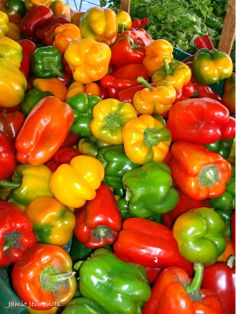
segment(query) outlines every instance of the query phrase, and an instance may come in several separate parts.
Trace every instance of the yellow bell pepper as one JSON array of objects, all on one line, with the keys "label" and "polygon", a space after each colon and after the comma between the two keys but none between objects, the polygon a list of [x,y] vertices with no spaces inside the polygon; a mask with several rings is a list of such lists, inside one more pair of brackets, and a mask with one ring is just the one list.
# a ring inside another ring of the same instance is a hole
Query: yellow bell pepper
[{"label": "yellow bell pepper", "polygon": [[67,92],[67,88],[63,82],[60,79],[56,78],[37,78],[32,81],[33,88],[34,87],[39,90],[43,91],[47,91],[58,98],[63,101]]},{"label": "yellow bell pepper", "polygon": [[9,29],[9,18],[7,14],[5,12],[1,11],[0,12],[0,36],[6,35],[8,33]]},{"label": "yellow bell pepper", "polygon": [[162,122],[154,118],[150,115],[142,115],[137,118],[132,119],[126,123],[122,131],[122,135],[124,143],[124,149],[127,156],[131,161],[137,164],[144,164],[151,161],[163,161],[169,150],[169,147],[171,143],[171,134],[168,128],[166,128]]},{"label": "yellow bell pepper", "polygon": [[96,191],[100,185],[104,177],[104,168],[101,162],[95,158],[90,156],[80,155],[71,159],[70,164],[61,164],[52,174],[49,183],[51,191],[55,198],[63,204],[69,207],[74,208],[78,208],[84,205],[87,200],[93,199],[96,195]]},{"label": "yellow bell pepper", "polygon": [[81,37],[81,35],[79,27],[74,24],[70,23],[65,23],[67,24],[62,24],[56,27],[54,31],[55,40],[54,41],[53,45],[63,54],[66,48],[71,41],[80,39]]},{"label": "yellow bell pepper", "polygon": [[147,70],[150,77],[157,70],[161,68],[164,64],[164,58],[165,60],[166,58],[169,63],[173,57],[173,46],[167,40],[163,39],[157,39],[147,46],[145,54],[145,57],[143,61],[143,64]]},{"label": "yellow bell pepper", "polygon": [[90,83],[98,80],[102,78],[107,74],[109,66],[111,55],[111,51],[109,46],[104,43],[98,42],[90,37],[78,40],[72,41],[67,47],[64,54],[64,57],[70,68],[72,72],[74,80],[84,84]]},{"label": "yellow bell pepper", "polygon": [[185,84],[186,85],[191,79],[192,73],[189,66],[185,64],[182,62],[176,60],[172,60],[169,64],[165,58],[164,61],[164,65],[158,70],[153,73],[152,78],[152,82],[156,83],[162,80],[165,80],[172,84],[176,89],[181,90]]},{"label": "yellow bell pepper", "polygon": [[124,30],[131,29],[132,25],[132,19],[128,12],[127,12],[123,10],[122,10],[117,13],[118,28],[119,32],[123,32]]},{"label": "yellow bell pepper", "polygon": [[144,84],[145,88],[135,93],[133,99],[133,104],[137,111],[141,114],[162,114],[169,111],[176,98],[176,91],[172,84],[165,80],[160,81],[155,87],[151,85],[145,80],[141,76],[137,79],[140,83]]},{"label": "yellow bell pepper", "polygon": [[23,100],[27,86],[27,81],[23,73],[16,67],[9,62],[0,58],[0,106],[7,107],[13,107],[19,105],[22,100]]},{"label": "yellow bell pepper", "polygon": [[99,102],[99,103],[94,106],[93,111],[93,117],[90,126],[91,131],[94,137],[109,144],[119,144],[123,143],[122,134],[122,129],[126,122],[133,118],[136,118],[137,116],[136,112],[132,104],[128,103],[120,102],[118,99],[109,98]]},{"label": "yellow bell pepper", "polygon": [[20,68],[21,62],[23,57],[21,45],[14,40],[8,37],[4,36],[0,37],[0,59],[3,59],[7,61],[13,65],[18,68]]},{"label": "yellow bell pepper", "polygon": [[74,213],[68,208],[60,203],[59,201],[52,197],[47,196],[43,196],[35,199],[27,206],[25,212],[31,221],[33,225],[33,229],[37,239],[37,242],[58,245],[62,246],[67,244],[73,235],[73,231],[76,222]]},{"label": "yellow bell pepper", "polygon": [[80,18],[80,26],[81,34],[83,38],[91,37],[97,41],[106,43],[110,45],[115,41],[118,31],[118,22],[117,17],[115,11],[108,9],[104,9],[97,7],[92,7],[85,12]]}]

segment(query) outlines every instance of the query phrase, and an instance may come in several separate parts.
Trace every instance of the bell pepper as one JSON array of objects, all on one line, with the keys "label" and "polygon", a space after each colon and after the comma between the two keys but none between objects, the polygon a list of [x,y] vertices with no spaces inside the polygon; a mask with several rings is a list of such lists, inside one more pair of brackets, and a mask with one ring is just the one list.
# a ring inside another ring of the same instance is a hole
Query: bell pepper
[{"label": "bell pepper", "polygon": [[103,183],[102,183],[98,189],[97,189],[95,198],[86,202],[86,203],[81,209],[76,211],[76,223],[74,233],[77,239],[87,247],[92,248],[98,248],[103,247],[108,244],[113,244],[121,227],[121,222],[122,220],[120,212],[117,206],[115,197],[109,187]]},{"label": "bell pepper", "polygon": [[19,42],[22,48],[22,52],[23,56],[20,67],[20,69],[27,79],[28,79],[31,71],[31,56],[33,52],[37,47],[35,43],[29,39],[20,39]]},{"label": "bell pepper", "polygon": [[123,103],[116,99],[110,98],[99,101],[99,103],[94,106],[93,111],[93,116],[92,120],[90,124],[90,129],[94,137],[109,144],[119,144],[123,143],[122,133],[122,129],[125,124],[131,119],[137,116],[136,112],[133,106],[129,103]]},{"label": "bell pepper", "polygon": [[148,25],[150,24],[150,22],[148,18],[146,17],[144,17],[140,19],[136,18],[132,21],[132,26],[133,28],[137,28],[138,29],[143,28]]},{"label": "bell pepper", "polygon": [[15,169],[17,164],[14,152],[14,145],[10,138],[6,134],[1,131],[0,132],[0,180],[6,179],[10,177],[13,173]]},{"label": "bell pepper", "polygon": [[141,114],[162,114],[169,111],[170,108],[175,101],[176,97],[176,91],[173,85],[166,80],[159,81],[154,87],[141,77],[138,77],[137,81],[142,84],[143,84],[145,88],[141,90],[136,92],[133,97],[133,104],[137,111]]},{"label": "bell pepper", "polygon": [[72,72],[74,80],[84,84],[90,83],[98,80],[102,78],[108,72],[108,68],[111,56],[111,51],[108,45],[102,42],[98,42],[93,39],[89,37],[87,38],[71,42],[67,47],[64,54],[64,57],[70,68]]},{"label": "bell pepper", "polygon": [[51,93],[47,91],[43,91],[35,88],[33,88],[27,91],[23,100],[20,104],[20,108],[22,113],[26,116],[30,113],[34,106],[42,99],[47,96],[53,95]]},{"label": "bell pepper", "polygon": [[10,63],[14,66],[18,68],[20,68],[21,62],[23,58],[22,49],[21,45],[17,42],[14,40],[10,38],[5,36],[1,36],[0,39],[0,58],[5,60]]},{"label": "bell pepper", "polygon": [[210,150],[219,153],[220,155],[226,159],[228,158],[231,151],[231,150],[233,143],[234,138],[229,138],[231,139],[223,140],[219,140],[215,142],[204,145]]},{"label": "bell pepper", "polygon": [[65,98],[70,98],[80,93],[85,93],[90,96],[90,95],[99,96],[101,95],[101,88],[97,83],[93,82],[92,82],[88,84],[84,84],[75,81],[68,86],[68,90]]},{"label": "bell pepper", "polygon": [[71,41],[75,40],[79,40],[81,37],[81,35],[79,27],[76,25],[71,23],[67,23],[57,26],[54,30],[54,37],[55,37],[53,45],[63,54],[66,48]]},{"label": "bell pepper", "polygon": [[164,65],[159,69],[153,73],[152,78],[152,82],[156,83],[160,81],[165,80],[169,82],[171,84],[177,89],[182,90],[183,86],[190,82],[192,74],[189,66],[184,63],[177,60],[172,59],[168,64],[168,59],[164,59]]},{"label": "bell pepper", "polygon": [[192,66],[193,74],[198,82],[205,84],[213,84],[225,79],[229,78],[232,74],[233,70],[233,63],[231,58],[228,54],[223,52],[216,49],[210,50],[206,48],[200,48],[195,54],[193,59]]},{"label": "bell pepper", "polygon": [[107,311],[106,311],[97,303],[87,298],[83,297],[79,297],[74,299],[66,305],[67,306],[63,309],[62,314],[95,314],[93,313],[100,314],[107,314]]},{"label": "bell pepper", "polygon": [[97,159],[103,163],[105,169],[105,173],[104,182],[112,188],[115,195],[123,196],[124,193],[122,183],[122,177],[126,171],[140,167],[129,160],[125,153],[122,145],[112,145],[110,146],[102,147],[98,149]]},{"label": "bell pepper", "polygon": [[67,92],[67,88],[63,81],[61,79],[54,77],[50,77],[52,78],[39,78],[33,79],[32,84],[33,87],[43,92],[47,92],[53,95],[62,101],[66,100],[65,99],[65,96]]},{"label": "bell pepper", "polygon": [[105,309],[108,313],[131,314],[141,313],[142,304],[150,298],[151,289],[147,281],[145,270],[142,266],[138,266],[134,264],[129,264],[119,259],[111,252],[105,249],[101,248],[96,250],[90,258],[82,263],[79,273],[79,289],[83,297],[88,298],[96,302]]},{"label": "bell pepper", "polygon": [[10,139],[14,140],[18,133],[24,121],[24,116],[22,112],[18,111],[14,111],[10,112],[0,111],[0,131],[7,134]]},{"label": "bell pepper", "polygon": [[78,94],[72,97],[66,99],[66,101],[71,107],[73,111],[74,115],[74,122],[71,128],[71,132],[76,134],[80,136],[87,136],[87,137],[91,136],[90,123],[94,114],[92,114],[94,106],[100,102],[101,98],[97,96],[89,96],[85,93],[78,93]]},{"label": "bell pepper", "polygon": [[[123,89],[119,91],[118,91],[117,95],[117,99],[118,99],[123,102],[133,103],[133,98],[136,92],[140,91],[140,90],[144,89],[144,85],[142,84],[138,84],[136,85],[130,86]],[[157,85],[153,83],[149,84],[154,87]]]},{"label": "bell pepper", "polygon": [[17,261],[24,255],[25,251],[35,243],[36,243],[36,239],[31,222],[24,212],[23,214],[19,208],[9,203],[4,201],[0,201],[0,257],[0,267],[6,266]]},{"label": "bell pepper", "polygon": [[177,242],[180,253],[184,258],[191,262],[200,262],[206,265],[214,264],[216,261],[218,256],[224,251],[226,246],[225,231],[226,227],[224,222],[221,218],[213,209],[206,207],[201,207],[192,209],[187,212],[180,215],[175,222],[173,228],[173,235]]},{"label": "bell pepper", "polygon": [[25,92],[27,85],[27,81],[23,73],[16,67],[9,62],[0,58],[0,106],[5,107],[14,107],[20,104],[24,97]]},{"label": "bell pepper", "polygon": [[38,27],[40,27],[48,23],[52,17],[53,16],[53,12],[50,8],[43,5],[38,5],[40,6],[32,6],[26,13],[21,20],[20,25],[20,29],[21,33],[27,36],[31,36],[34,34]]},{"label": "bell pepper", "polygon": [[231,256],[226,263],[224,262],[217,262],[211,265],[205,267],[204,272],[202,287],[214,291],[217,295],[222,305],[223,311],[224,314],[231,314],[235,312],[235,296],[236,284],[235,277],[236,279],[235,268],[235,257]]},{"label": "bell pepper", "polygon": [[155,282],[150,299],[144,304],[143,310],[143,314],[164,314],[178,313],[191,314],[195,313],[208,314],[223,314],[221,303],[213,291],[201,288],[202,279],[204,270],[202,265],[199,263],[194,264],[194,277],[191,279],[185,271],[180,267],[169,267],[163,270]]},{"label": "bell pepper", "polygon": [[18,24],[11,22],[9,22],[9,30],[7,34],[5,35],[8,37],[18,42],[21,39],[20,28]]},{"label": "bell pepper", "polygon": [[228,78],[225,80],[224,84],[224,88],[222,98],[222,102],[229,110],[231,114],[235,114],[236,99],[235,92],[235,73],[231,73],[233,74]]},{"label": "bell pepper", "polygon": [[190,197],[196,200],[203,200],[207,198],[214,198],[219,196],[226,191],[226,185],[232,174],[232,168],[229,162],[223,158],[220,154],[210,151],[203,145],[186,142],[177,142],[172,145],[171,150],[172,157],[169,163],[173,179],[177,186],[186,194]]},{"label": "bell pepper", "polygon": [[[69,165],[65,164],[60,165],[52,174],[49,181],[51,190],[54,197],[58,200],[63,204],[69,207],[73,208],[77,208],[83,206],[87,200],[93,199],[96,195],[96,191],[99,187],[104,177],[104,168],[100,161],[93,157],[80,155],[75,157],[71,160]],[[65,186],[67,187],[65,190]]]},{"label": "bell pepper", "polygon": [[170,109],[168,115],[167,127],[169,128],[172,134],[173,142],[180,141],[185,141],[197,143],[202,144],[207,144],[215,142],[221,139],[225,128],[229,122],[229,112],[227,108],[219,102],[213,99],[209,98],[192,98],[176,102]]},{"label": "bell pepper", "polygon": [[54,14],[54,16],[61,16],[67,20],[69,22],[71,21],[71,17],[73,13],[69,5],[70,4],[65,3],[60,0],[55,0],[51,2],[50,7],[52,10]]},{"label": "bell pepper", "polygon": [[125,30],[130,29],[131,29],[132,25],[132,19],[129,13],[124,10],[119,10],[116,15],[117,17],[118,27],[118,31],[119,33],[123,33]]},{"label": "bell pepper", "polygon": [[33,224],[33,229],[36,236],[37,242],[42,243],[49,244],[53,244],[61,246],[65,245],[69,242],[72,237],[74,228],[76,222],[74,213],[72,212],[58,201],[52,197],[48,196],[43,196],[35,199],[29,203],[25,211],[27,216]]},{"label": "bell pepper", "polygon": [[231,217],[231,240],[234,247],[235,249],[235,238],[236,240],[235,235],[235,211],[233,211],[233,213]]},{"label": "bell pepper", "polygon": [[85,12],[80,18],[79,26],[80,28],[81,34],[83,38],[91,37],[97,41],[105,43],[109,45],[115,41],[118,31],[118,23],[115,11],[111,9],[107,8],[92,7]]},{"label": "bell pepper", "polygon": [[63,66],[61,60],[61,54],[58,50],[58,49],[52,46],[45,46],[37,48],[35,51],[34,50],[31,56],[31,60],[32,64],[31,64],[34,77],[46,78],[63,76],[62,74],[63,70]]},{"label": "bell pepper", "polygon": [[1,37],[3,34],[3,36],[7,34],[9,30],[9,18],[7,14],[7,13],[4,12],[0,10],[0,33]]},{"label": "bell pepper", "polygon": [[49,7],[51,3],[54,0],[25,0],[25,4],[28,11],[32,6],[36,6],[43,5],[47,7]]},{"label": "bell pepper", "polygon": [[194,92],[193,97],[196,98],[203,98],[205,97],[214,99],[220,102],[222,102],[222,99],[220,95],[214,90],[209,86],[205,84],[202,84],[198,82],[197,83],[194,77],[192,77],[191,81],[193,85],[194,89]]},{"label": "bell pepper", "polygon": [[79,153],[74,147],[70,146],[63,146],[59,148],[59,149],[53,156],[46,164],[52,172],[56,170],[61,164],[65,163],[69,163],[73,157],[74,157],[80,154]]},{"label": "bell pepper", "polygon": [[214,49],[214,46],[209,35],[202,35],[204,36],[199,36],[194,39],[194,43],[197,49],[206,48],[210,50]]},{"label": "bell pepper", "polygon": [[19,24],[19,21],[20,23],[22,17],[26,14],[26,10],[25,3],[23,0],[8,0],[4,7],[4,9],[9,18],[9,21],[12,22]]},{"label": "bell pepper", "polygon": [[173,57],[173,46],[167,40],[163,39],[157,39],[148,45],[146,48],[145,59],[144,57],[143,64],[148,72],[149,76],[152,76],[154,72],[158,70],[164,65],[164,60],[166,59],[169,63]]},{"label": "bell pepper", "polygon": [[[96,157],[98,153],[98,149],[101,147],[108,146],[108,144],[98,140],[94,137],[92,136],[90,137],[85,137],[80,139],[78,143],[78,148],[80,153],[84,155],[88,155],[94,157]],[[103,164],[104,166],[106,165],[104,164]]]},{"label": "bell pepper", "polygon": [[48,161],[52,157],[62,144],[69,132],[74,120],[73,113],[69,105],[61,101],[54,96],[47,96],[40,100],[29,114],[26,119],[16,139],[15,145],[17,152],[17,160],[23,163],[28,163],[34,165],[41,165]]},{"label": "bell pepper", "polygon": [[174,189],[169,167],[165,164],[161,162],[149,162],[141,167],[134,169],[125,172],[122,178],[122,183],[125,190],[126,194],[125,198],[128,203],[128,208],[132,215],[138,217],[149,218],[157,216],[157,214],[162,214],[169,211],[175,207],[178,201],[178,192]]},{"label": "bell pepper", "polygon": [[122,136],[124,144],[124,149],[127,156],[132,162],[139,164],[144,164],[148,162],[155,161],[163,161],[169,150],[169,147],[171,143],[171,134],[168,128],[166,128],[164,124],[150,115],[142,115],[127,121],[122,130]]},{"label": "bell pepper", "polygon": [[179,254],[177,243],[173,236],[172,231],[165,226],[157,222],[142,218],[128,218],[124,220],[122,228],[118,235],[118,237],[114,244],[113,248],[115,253],[118,258],[124,261],[137,264],[154,269],[158,268],[162,269],[171,266],[177,266],[181,267],[187,271],[187,273],[191,275],[192,271],[192,265]]},{"label": "bell pepper", "polygon": [[55,245],[41,244],[37,243],[27,250],[23,257],[13,266],[12,275],[13,288],[16,293],[23,302],[32,308],[38,310],[46,310],[56,306],[63,306],[70,302],[75,294],[77,286],[76,281],[75,274],[72,270],[72,260],[68,253],[62,248]]}]

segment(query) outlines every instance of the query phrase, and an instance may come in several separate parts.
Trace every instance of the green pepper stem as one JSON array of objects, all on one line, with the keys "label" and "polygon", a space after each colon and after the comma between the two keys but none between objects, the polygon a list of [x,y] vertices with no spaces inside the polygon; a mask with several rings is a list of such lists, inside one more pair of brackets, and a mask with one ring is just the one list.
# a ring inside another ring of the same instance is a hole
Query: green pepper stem
[{"label": "green pepper stem", "polygon": [[145,142],[147,146],[153,146],[159,144],[160,142],[169,140],[171,138],[171,134],[169,129],[164,127],[160,129],[150,128],[145,129],[144,134],[144,142]]},{"label": "green pepper stem", "polygon": [[108,227],[104,225],[101,225],[97,227],[93,230],[93,236],[97,239],[112,238],[114,234],[114,231],[109,228]]},{"label": "green pepper stem", "polygon": [[195,273],[193,278],[191,284],[186,287],[185,288],[186,291],[192,299],[196,300],[197,299],[201,299],[202,297],[200,291],[201,284],[203,279],[204,272],[204,268],[203,264],[198,262],[199,263],[194,263],[194,269]]},{"label": "green pepper stem", "polygon": [[171,69],[169,65],[168,60],[167,58],[164,58],[164,66],[166,75],[172,75],[173,74],[173,70]]},{"label": "green pepper stem", "polygon": [[140,75],[137,79],[137,83],[138,81],[139,83],[144,85],[144,86],[150,90],[152,90],[154,87],[150,84],[146,81],[148,80],[146,80],[141,76]]},{"label": "green pepper stem", "polygon": [[20,187],[21,183],[12,182],[7,180],[0,180],[0,187],[2,187],[10,189],[15,189],[19,187]]},{"label": "green pepper stem", "polygon": [[230,256],[227,261],[227,266],[232,269],[234,265],[235,261],[235,256]]}]

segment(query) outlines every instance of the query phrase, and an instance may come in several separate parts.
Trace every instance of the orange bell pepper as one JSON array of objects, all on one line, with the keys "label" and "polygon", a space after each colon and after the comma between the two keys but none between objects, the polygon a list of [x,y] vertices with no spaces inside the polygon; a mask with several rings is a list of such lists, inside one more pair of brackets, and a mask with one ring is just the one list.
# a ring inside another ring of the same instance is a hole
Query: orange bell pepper
[{"label": "orange bell pepper", "polygon": [[173,57],[173,47],[167,40],[163,39],[157,39],[149,45],[146,48],[145,59],[144,57],[143,64],[148,72],[149,76],[152,76],[153,73],[161,68],[164,64],[164,59],[166,59],[169,63]]},{"label": "orange bell pepper", "polygon": [[32,85],[37,89],[45,92],[46,91],[50,92],[53,95],[63,101],[65,98],[67,92],[67,88],[61,80],[57,78],[37,78],[33,80]]},{"label": "orange bell pepper", "polygon": [[181,141],[174,143],[171,148],[171,159],[169,163],[173,179],[179,188],[187,195],[196,200],[203,200],[209,198],[214,198],[223,194],[226,188],[226,184],[231,177],[232,173],[232,168],[230,163],[219,154],[208,150],[204,145]]},{"label": "orange bell pepper", "polygon": [[65,97],[67,99],[72,97],[80,93],[85,93],[88,95],[93,95],[100,96],[100,88],[98,84],[94,82],[92,82],[88,84],[84,84],[74,81],[68,88],[68,90]]},{"label": "orange bell pepper", "polygon": [[66,23],[58,26],[55,28],[54,33],[55,39],[53,45],[63,54],[66,48],[71,41],[80,39],[81,37],[81,35],[79,27],[74,24],[70,23]]},{"label": "orange bell pepper", "polygon": [[65,18],[69,23],[71,20],[72,11],[69,5],[66,3],[60,0],[55,0],[50,4],[50,8],[53,12],[55,17],[56,16],[61,16]]}]

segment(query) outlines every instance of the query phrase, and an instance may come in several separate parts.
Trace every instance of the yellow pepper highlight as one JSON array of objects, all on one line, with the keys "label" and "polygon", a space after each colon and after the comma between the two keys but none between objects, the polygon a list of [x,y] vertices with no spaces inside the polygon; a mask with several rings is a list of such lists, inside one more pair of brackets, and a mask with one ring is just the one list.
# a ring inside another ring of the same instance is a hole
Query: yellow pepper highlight
[{"label": "yellow pepper highlight", "polygon": [[5,12],[1,11],[0,12],[0,35],[3,36],[1,35],[6,35],[8,33],[9,29],[9,18],[7,14]]},{"label": "yellow pepper highlight", "polygon": [[43,91],[47,91],[58,98],[63,101],[67,92],[67,88],[61,80],[57,78],[37,78],[33,80],[32,85],[37,89]]},{"label": "yellow pepper highlight", "polygon": [[6,36],[2,36],[1,38],[0,36],[0,59],[3,59],[7,61],[13,65],[19,69],[23,58],[22,49],[21,45],[14,40]]},{"label": "yellow pepper highlight", "polygon": [[122,10],[118,12],[117,15],[118,26],[118,30],[122,32],[123,31],[129,29],[131,29],[132,25],[132,19],[128,12],[127,12],[123,10]]}]

